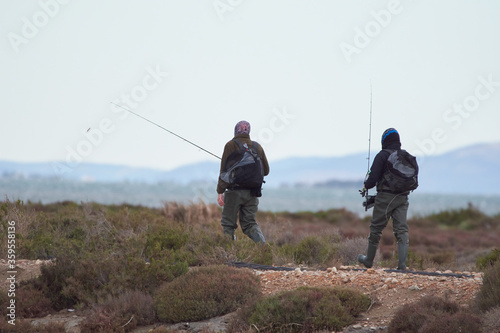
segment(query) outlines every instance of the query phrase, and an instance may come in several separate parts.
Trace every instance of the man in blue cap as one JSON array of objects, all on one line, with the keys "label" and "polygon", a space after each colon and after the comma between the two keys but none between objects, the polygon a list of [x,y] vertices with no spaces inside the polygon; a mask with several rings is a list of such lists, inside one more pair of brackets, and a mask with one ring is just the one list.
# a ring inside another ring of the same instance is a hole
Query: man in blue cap
[{"label": "man in blue cap", "polygon": [[397,240],[398,248],[398,270],[406,270],[406,265],[409,243],[407,217],[408,205],[409,207],[408,196],[409,192],[395,193],[391,190],[384,178],[384,174],[388,172],[387,161],[392,151],[401,149],[400,135],[395,128],[390,128],[383,132],[381,143],[383,148],[376,156],[372,164],[368,177],[365,181],[363,190],[361,192],[363,196],[367,190],[376,186],[377,192],[372,219],[370,225],[370,234],[368,238],[368,246],[366,255],[359,254],[357,260],[368,268],[372,267],[374,258],[384,229],[387,225],[390,217],[393,221],[393,231]]}]

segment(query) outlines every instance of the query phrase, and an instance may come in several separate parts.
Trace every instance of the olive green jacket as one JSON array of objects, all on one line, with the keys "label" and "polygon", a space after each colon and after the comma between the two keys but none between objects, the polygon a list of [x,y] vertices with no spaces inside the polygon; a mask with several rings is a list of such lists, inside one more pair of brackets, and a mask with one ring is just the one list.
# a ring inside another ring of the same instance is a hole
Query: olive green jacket
[{"label": "olive green jacket", "polygon": [[[221,163],[220,172],[222,172],[225,165],[227,159],[231,154],[239,149],[238,144],[231,139],[230,141],[226,143],[222,157]],[[264,174],[264,177],[268,175],[270,170],[268,162],[264,151],[261,145],[259,145],[258,152],[262,162]],[[248,134],[239,134],[232,139],[238,139],[242,144],[247,143],[248,147],[252,147],[252,141]],[[220,179],[220,173],[217,188],[217,193],[222,194],[230,185]]]}]

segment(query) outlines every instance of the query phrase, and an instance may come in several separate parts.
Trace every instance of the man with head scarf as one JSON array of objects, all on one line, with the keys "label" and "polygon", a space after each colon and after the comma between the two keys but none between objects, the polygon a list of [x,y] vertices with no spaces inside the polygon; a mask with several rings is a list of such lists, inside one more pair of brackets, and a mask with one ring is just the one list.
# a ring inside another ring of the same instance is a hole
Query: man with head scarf
[{"label": "man with head scarf", "polygon": [[366,189],[370,189],[376,186],[377,192],[373,213],[370,225],[370,234],[368,238],[368,246],[366,255],[359,254],[357,260],[368,268],[372,267],[374,258],[384,229],[387,225],[389,218],[392,218],[394,234],[397,240],[398,248],[398,270],[405,270],[409,243],[407,219],[407,213],[409,204],[408,199],[409,192],[399,193],[394,193],[387,184],[384,178],[384,174],[388,172],[387,163],[389,156],[393,151],[401,149],[400,135],[395,128],[390,128],[383,132],[381,143],[383,148],[376,156],[372,164],[368,177],[365,181],[363,190],[361,192],[364,196]]},{"label": "man with head scarf", "polygon": [[[223,232],[235,240],[235,231],[237,228],[237,220],[238,216],[243,233],[256,242],[260,242],[265,243],[265,239],[259,226],[256,221],[256,215],[258,208],[260,192],[260,188],[250,188],[232,185],[226,182],[219,177],[217,188],[218,198],[218,204],[223,208],[221,224],[223,228]],[[222,157],[220,170],[221,174],[228,168],[226,166],[229,156],[240,149],[238,142],[245,144],[251,149],[253,145],[257,146],[257,152],[262,163],[264,177],[269,174],[269,165],[264,151],[260,145],[250,139],[250,124],[244,120],[237,123],[234,130],[234,138],[226,143]]]}]

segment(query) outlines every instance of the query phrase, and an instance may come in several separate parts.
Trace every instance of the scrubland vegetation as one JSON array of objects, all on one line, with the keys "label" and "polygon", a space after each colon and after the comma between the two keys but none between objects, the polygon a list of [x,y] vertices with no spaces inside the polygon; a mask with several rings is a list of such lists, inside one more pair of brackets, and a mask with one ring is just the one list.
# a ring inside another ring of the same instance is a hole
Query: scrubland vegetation
[{"label": "scrubland vegetation", "polygon": [[[366,296],[350,289],[306,288],[266,297],[261,294],[258,280],[249,270],[230,267],[227,263],[239,261],[258,264],[295,267],[302,265],[319,269],[335,266],[356,264],[356,255],[366,250],[369,221],[343,209],[316,212],[284,213],[259,212],[258,219],[268,244],[255,244],[238,229],[235,242],[223,235],[220,225],[221,209],[215,205],[166,203],[160,210],[138,206],[64,202],[47,205],[6,201],[0,203],[0,243],[7,244],[7,221],[16,221],[16,255],[18,259],[52,259],[51,263],[43,266],[40,276],[18,284],[16,295],[17,318],[41,317],[70,307],[86,311],[87,317],[81,332],[127,332],[138,326],[159,322],[176,322],[202,320],[238,310],[228,328],[234,332],[258,330],[269,332],[311,331],[321,329],[337,330],[354,322],[355,316],[367,309],[370,303]],[[467,312],[445,300],[425,299],[412,310],[404,309],[390,327],[393,332],[425,332],[410,328],[416,316],[425,322],[430,331],[448,332],[442,327],[459,324],[472,330],[483,325],[498,331],[500,324],[491,318],[498,318],[500,302],[500,216],[486,216],[472,206],[463,209],[410,219],[410,250],[408,264],[412,270],[432,270],[484,271],[484,284],[474,304],[470,304]],[[376,262],[381,267],[396,267],[397,261],[395,238],[390,224],[384,232]],[[43,328],[34,328],[19,321],[16,329],[26,332],[63,332],[64,328],[57,324]],[[7,295],[3,291],[0,295],[0,332],[12,329],[6,322]],[[7,245],[0,246],[0,258],[7,258]],[[446,315],[436,317],[430,308]]]}]

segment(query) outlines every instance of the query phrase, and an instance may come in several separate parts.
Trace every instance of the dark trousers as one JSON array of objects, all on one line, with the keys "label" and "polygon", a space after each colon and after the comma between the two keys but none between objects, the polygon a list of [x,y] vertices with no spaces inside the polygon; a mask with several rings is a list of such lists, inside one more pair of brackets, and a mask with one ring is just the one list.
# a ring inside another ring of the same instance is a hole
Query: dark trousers
[{"label": "dark trousers", "polygon": [[259,226],[256,221],[256,214],[258,210],[259,199],[251,195],[251,190],[229,190],[224,193],[224,208],[223,206],[221,225],[222,225],[224,234],[228,234],[235,240],[235,231],[237,228],[237,220],[239,214],[239,220],[243,233],[256,242],[265,242],[265,239]]},{"label": "dark trousers", "polygon": [[407,213],[409,204],[407,195],[398,195],[382,192],[376,194],[374,210],[370,226],[370,232],[369,241],[373,244],[378,245],[383,231],[387,225],[390,217],[393,221],[393,231],[398,243],[408,243],[408,234]]}]

